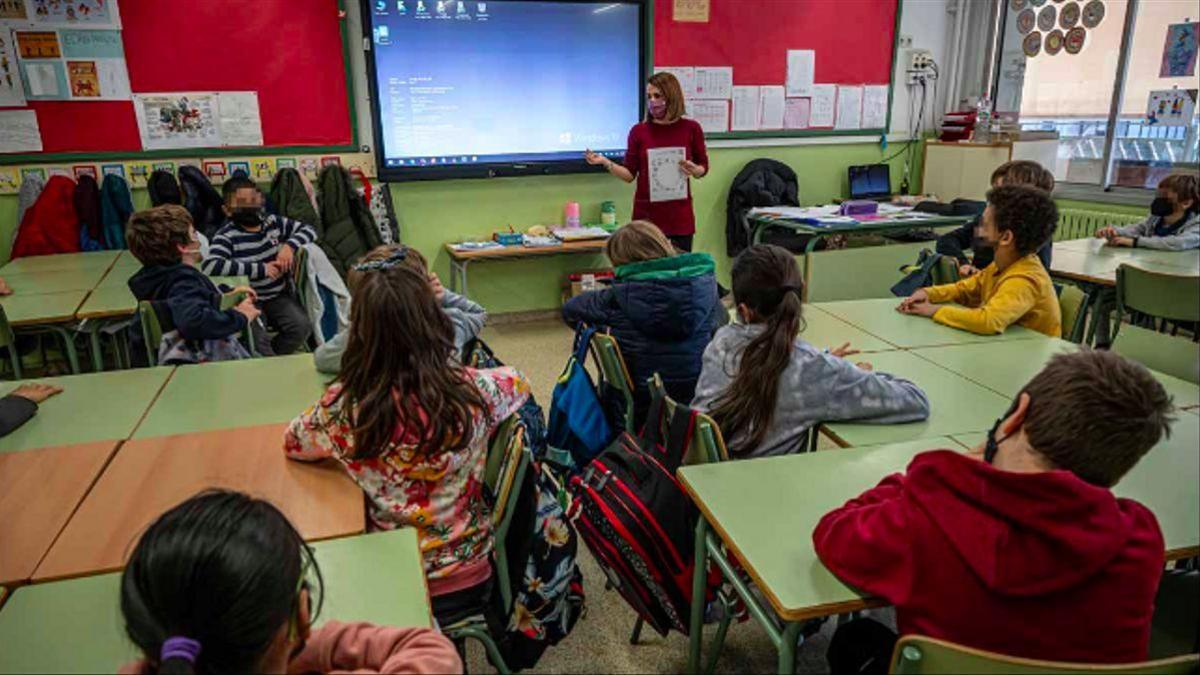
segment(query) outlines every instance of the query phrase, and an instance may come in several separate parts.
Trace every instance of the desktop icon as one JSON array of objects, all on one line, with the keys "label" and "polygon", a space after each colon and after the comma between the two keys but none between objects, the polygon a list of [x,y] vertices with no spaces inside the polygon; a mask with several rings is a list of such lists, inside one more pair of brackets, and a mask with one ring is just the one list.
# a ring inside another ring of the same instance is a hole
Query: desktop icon
[{"label": "desktop icon", "polygon": [[397,13],[403,14],[407,12],[407,9],[405,4],[405,0],[397,0]]},{"label": "desktop icon", "polygon": [[479,2],[477,5],[477,12],[480,14],[487,14],[487,2]]},{"label": "desktop icon", "polygon": [[418,0],[416,10],[418,13],[422,13],[426,12],[426,8],[423,0]]},{"label": "desktop icon", "polygon": [[465,2],[462,0],[457,1],[457,14],[465,14],[466,12]]},{"label": "desktop icon", "polygon": [[447,0],[437,0],[437,14],[446,14],[446,9],[445,5]]},{"label": "desktop icon", "polygon": [[378,13],[383,14],[387,12],[387,0],[377,0],[375,4],[375,11]]}]

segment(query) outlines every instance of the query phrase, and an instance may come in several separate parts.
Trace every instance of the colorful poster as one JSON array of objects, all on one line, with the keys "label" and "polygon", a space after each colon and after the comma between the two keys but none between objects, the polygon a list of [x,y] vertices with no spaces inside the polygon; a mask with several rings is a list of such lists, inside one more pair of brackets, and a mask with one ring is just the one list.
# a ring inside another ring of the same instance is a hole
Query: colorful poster
[{"label": "colorful poster", "polygon": [[1196,70],[1197,56],[1200,51],[1200,22],[1169,24],[1163,51],[1160,72],[1160,77],[1191,77]]},{"label": "colorful poster", "polygon": [[59,43],[57,31],[16,31],[15,33],[20,59],[62,58],[62,54]]},{"label": "colorful poster", "polygon": [[246,177],[250,177],[250,169],[249,162],[245,161],[232,161],[228,163],[228,171],[231,176],[235,175],[239,173]]},{"label": "colorful poster", "polygon": [[277,169],[280,170],[287,168],[295,169],[297,165],[296,158],[278,158],[276,162]]},{"label": "colorful poster", "polygon": [[1169,126],[1188,126],[1193,118],[1196,105],[1198,89],[1172,89],[1150,91],[1147,109],[1147,120],[1150,125]]},{"label": "colorful poster", "polygon": [[0,192],[14,192],[18,190],[20,183],[16,167],[0,167]]},{"label": "colorful poster", "polygon": [[95,61],[67,61],[68,80],[72,97],[78,98],[99,97],[100,87]]},{"label": "colorful poster", "polygon": [[25,0],[25,11],[29,22],[45,26],[91,28],[120,28],[120,20],[117,0]]},{"label": "colorful poster", "polygon": [[0,21],[7,21],[27,23],[28,19],[26,13],[24,0],[0,0]]},{"label": "colorful poster", "polygon": [[220,143],[217,92],[182,92],[181,93],[133,94],[134,106],[143,148],[147,150],[205,147],[219,147]]},{"label": "colorful poster", "polygon": [[86,101],[109,100],[129,100],[130,88],[124,54],[121,32],[116,30],[64,30],[60,31],[15,31],[25,96],[35,100],[73,100]]},{"label": "colorful poster", "polygon": [[126,174],[124,165],[118,163],[116,164],[106,164],[102,165],[101,170],[103,176],[114,175],[124,179]]},{"label": "colorful poster", "polygon": [[[0,107],[20,107],[26,104],[22,81],[18,64],[16,46],[11,32],[0,26]],[[3,5],[6,0],[0,0],[0,9]],[[0,12],[0,17],[4,16]]]}]

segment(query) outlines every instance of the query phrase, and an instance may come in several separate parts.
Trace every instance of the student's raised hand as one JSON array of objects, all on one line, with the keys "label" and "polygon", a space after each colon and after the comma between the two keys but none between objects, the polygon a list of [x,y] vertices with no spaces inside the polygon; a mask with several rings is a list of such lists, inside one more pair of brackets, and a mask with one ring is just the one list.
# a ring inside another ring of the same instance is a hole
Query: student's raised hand
[{"label": "student's raised hand", "polygon": [[443,302],[446,290],[436,273],[430,272],[428,278],[435,297],[439,304]]},{"label": "student's raised hand", "polygon": [[12,294],[13,292],[11,288],[3,278],[0,278],[0,296],[7,296]]},{"label": "student's raised hand", "polygon": [[1117,235],[1116,228],[1111,226],[1107,226],[1101,228],[1096,231],[1094,236],[1097,238],[1110,239]]},{"label": "student's raised hand", "polygon": [[830,350],[830,354],[837,357],[842,358],[860,353],[860,350],[852,348],[850,343],[846,342],[838,348]]},{"label": "student's raised hand", "polygon": [[273,261],[266,263],[265,268],[266,274],[269,279],[273,280],[277,279],[283,275],[285,271],[278,263],[278,261]]},{"label": "student's raised hand", "polygon": [[251,297],[247,297],[240,303],[233,308],[244,316],[245,316],[248,322],[252,322],[261,315],[261,311],[257,306]]},{"label": "student's raised hand", "polygon": [[30,383],[21,386],[11,392],[11,395],[24,398],[37,404],[41,403],[47,399],[62,392],[62,388],[57,386],[39,383]]},{"label": "student's raised hand", "polygon": [[278,265],[283,272],[290,272],[293,268],[295,251],[292,246],[285,244],[280,247],[274,262]]},{"label": "student's raised hand", "polygon": [[1133,247],[1134,243],[1133,239],[1129,237],[1119,236],[1115,236],[1108,239],[1107,244],[1108,246],[1119,247]]},{"label": "student's raised hand", "polygon": [[959,266],[958,270],[960,278],[966,278],[978,273],[979,269],[970,264],[964,264]]}]

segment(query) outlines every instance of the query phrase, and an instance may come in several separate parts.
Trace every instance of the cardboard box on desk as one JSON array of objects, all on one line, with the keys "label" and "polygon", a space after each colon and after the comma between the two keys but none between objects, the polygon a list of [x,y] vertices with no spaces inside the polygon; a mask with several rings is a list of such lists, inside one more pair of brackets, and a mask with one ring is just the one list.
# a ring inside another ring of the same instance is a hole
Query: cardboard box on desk
[{"label": "cardboard box on desk", "polygon": [[569,274],[563,286],[563,303],[589,290],[594,290],[611,285],[613,278],[613,270],[606,268],[583,270]]}]

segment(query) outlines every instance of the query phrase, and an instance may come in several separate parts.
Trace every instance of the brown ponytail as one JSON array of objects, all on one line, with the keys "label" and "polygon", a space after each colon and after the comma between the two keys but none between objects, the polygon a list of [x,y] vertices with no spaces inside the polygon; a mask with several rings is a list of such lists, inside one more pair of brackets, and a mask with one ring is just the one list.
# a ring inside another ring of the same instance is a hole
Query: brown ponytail
[{"label": "brown ponytail", "polygon": [[802,327],[802,305],[803,281],[793,255],[784,249],[773,245],[755,245],[746,250],[735,260],[732,272],[734,301],[753,311],[766,325],[765,329],[743,349],[739,368],[728,388],[714,403],[711,415],[728,438],[744,434],[747,439],[735,452],[740,454],[760,445],[767,434],[773,418],[781,376],[789,363],[794,342]]}]

